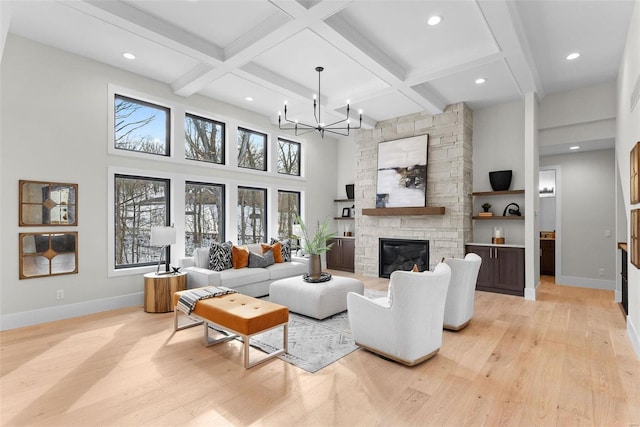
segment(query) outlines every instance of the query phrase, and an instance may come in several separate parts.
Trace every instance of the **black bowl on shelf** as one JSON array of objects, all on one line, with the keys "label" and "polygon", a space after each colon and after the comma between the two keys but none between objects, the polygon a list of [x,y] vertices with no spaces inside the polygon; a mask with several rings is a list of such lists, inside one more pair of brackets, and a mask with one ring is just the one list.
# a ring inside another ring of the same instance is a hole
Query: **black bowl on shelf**
[{"label": "black bowl on shelf", "polygon": [[501,171],[495,171],[489,172],[490,183],[493,191],[504,191],[508,190],[511,184],[512,176],[512,170],[505,170]]}]

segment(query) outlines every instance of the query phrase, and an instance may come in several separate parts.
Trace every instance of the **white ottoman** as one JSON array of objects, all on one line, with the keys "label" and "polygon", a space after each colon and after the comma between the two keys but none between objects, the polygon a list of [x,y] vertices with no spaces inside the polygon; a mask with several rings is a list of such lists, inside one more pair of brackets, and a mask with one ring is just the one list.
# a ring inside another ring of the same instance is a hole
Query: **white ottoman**
[{"label": "white ottoman", "polygon": [[362,295],[364,291],[364,284],[359,280],[347,277],[333,276],[328,282],[312,283],[305,282],[300,275],[294,277],[273,281],[270,286],[270,301],[288,307],[290,311],[318,319],[322,319],[347,310],[347,293],[354,292]]}]

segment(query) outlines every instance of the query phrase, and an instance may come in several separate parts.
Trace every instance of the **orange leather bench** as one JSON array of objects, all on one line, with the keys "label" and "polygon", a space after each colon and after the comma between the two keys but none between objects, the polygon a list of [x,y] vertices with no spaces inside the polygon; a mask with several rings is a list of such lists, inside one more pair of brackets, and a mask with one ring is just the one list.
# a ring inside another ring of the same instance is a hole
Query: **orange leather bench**
[{"label": "orange leather bench", "polygon": [[[178,326],[178,317],[181,310],[176,307],[181,294],[189,291],[180,291],[175,293],[173,297],[174,311],[174,331],[176,331],[203,324],[204,328],[204,343],[206,347],[219,343],[228,341],[237,337],[242,337],[244,350],[244,367],[249,368],[286,352],[288,348],[288,326],[289,312],[287,307],[241,294],[233,293],[206,299],[198,301],[189,317],[194,318],[196,321],[184,326]],[[250,362],[249,357],[249,341],[251,336],[279,327],[283,327],[283,346],[258,361]],[[209,336],[210,326],[232,333],[217,339],[213,339]]]}]

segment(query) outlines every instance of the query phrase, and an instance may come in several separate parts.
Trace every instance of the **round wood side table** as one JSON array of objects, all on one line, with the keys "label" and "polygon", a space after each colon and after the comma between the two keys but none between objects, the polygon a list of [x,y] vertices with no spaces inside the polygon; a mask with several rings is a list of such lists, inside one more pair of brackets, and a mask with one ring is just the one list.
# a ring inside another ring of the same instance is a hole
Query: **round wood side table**
[{"label": "round wood side table", "polygon": [[155,273],[148,273],[144,275],[144,308],[145,312],[154,313],[161,313],[173,311],[173,306],[172,299],[175,292],[186,289],[187,281],[187,273],[185,272],[159,275]]}]

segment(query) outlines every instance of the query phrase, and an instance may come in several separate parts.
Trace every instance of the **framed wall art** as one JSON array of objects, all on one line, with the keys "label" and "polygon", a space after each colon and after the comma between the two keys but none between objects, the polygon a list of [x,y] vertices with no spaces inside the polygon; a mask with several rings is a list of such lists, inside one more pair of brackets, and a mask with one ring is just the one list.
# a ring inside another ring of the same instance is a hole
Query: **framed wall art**
[{"label": "framed wall art", "polygon": [[65,274],[73,274],[78,272],[78,255],[77,248],[78,232],[44,232],[42,233],[19,233],[19,275],[20,279],[24,279]]},{"label": "framed wall art", "polygon": [[427,162],[428,152],[428,134],[414,137],[378,143],[378,158],[376,208],[403,207],[426,207],[426,199]]},{"label": "framed wall art", "polygon": [[74,184],[51,182],[19,180],[19,226],[73,226],[77,225],[77,213],[78,185]]}]

